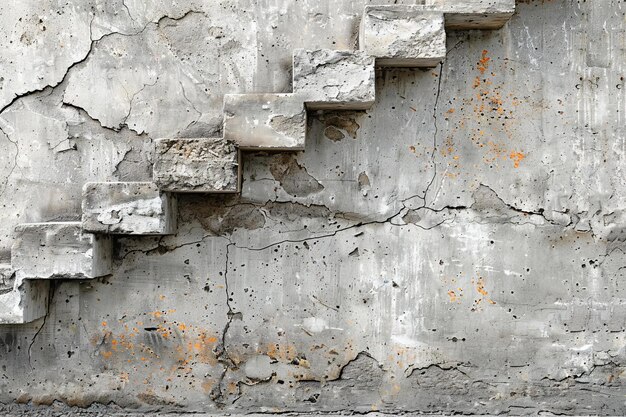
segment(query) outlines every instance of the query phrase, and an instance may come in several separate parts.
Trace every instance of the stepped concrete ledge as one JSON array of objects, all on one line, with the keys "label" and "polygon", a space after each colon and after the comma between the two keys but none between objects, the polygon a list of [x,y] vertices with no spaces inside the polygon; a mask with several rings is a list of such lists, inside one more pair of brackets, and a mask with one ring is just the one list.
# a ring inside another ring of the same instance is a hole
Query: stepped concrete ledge
[{"label": "stepped concrete ledge", "polygon": [[161,235],[174,234],[176,230],[176,198],[167,193],[162,193],[154,182],[102,182],[100,183],[87,183],[83,188],[82,213],[82,226],[84,231],[96,233],[132,235]]},{"label": "stepped concrete ledge", "polygon": [[305,106],[306,96],[299,94],[227,94],[224,98],[224,138],[233,141],[243,150],[303,150],[305,145],[307,118]]},{"label": "stepped concrete ledge", "polygon": [[111,274],[112,244],[110,237],[83,233],[81,222],[52,222],[50,223],[35,223],[18,225],[15,230],[15,239],[12,247],[11,258],[11,264],[16,274],[16,279],[20,282],[25,279],[90,279]]},{"label": "stepped concrete ledge", "polygon": [[323,49],[315,50],[295,49],[293,56],[293,89],[294,93],[305,95],[307,108],[313,110],[343,109],[362,110],[370,108],[375,100],[375,58],[361,51],[346,51]]},{"label": "stepped concrete ledge", "polygon": [[175,193],[235,193],[240,191],[240,153],[233,142],[219,138],[182,138],[180,139],[160,139],[156,140],[153,171],[154,180],[160,190]]},{"label": "stepped concrete ledge", "polygon": [[483,29],[498,29],[504,26],[514,13],[516,6],[515,0],[426,0],[424,7],[427,10],[431,10],[444,13],[446,28],[452,30]]},{"label": "stepped concrete ledge", "polygon": [[15,273],[10,264],[0,264],[0,324],[21,324],[33,321],[44,316],[47,310],[49,281],[35,281],[31,280],[19,281],[15,278]]},{"label": "stepped concrete ledge", "polygon": [[437,65],[446,57],[446,36],[443,13],[425,10],[423,6],[395,5],[388,6],[366,6],[361,25],[359,41],[360,49],[366,53],[375,57],[377,65],[391,67],[433,67]]}]

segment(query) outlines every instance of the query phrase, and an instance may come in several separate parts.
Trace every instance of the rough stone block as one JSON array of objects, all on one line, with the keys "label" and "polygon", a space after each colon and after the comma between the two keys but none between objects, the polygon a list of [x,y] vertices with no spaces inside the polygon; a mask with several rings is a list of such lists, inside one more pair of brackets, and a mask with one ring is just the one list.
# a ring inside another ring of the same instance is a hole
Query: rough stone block
[{"label": "rough stone block", "polygon": [[444,13],[446,28],[454,30],[479,29],[497,29],[502,27],[511,17],[515,11],[515,0],[428,0],[426,8]]},{"label": "rough stone block", "polygon": [[156,141],[156,148],[153,171],[154,180],[160,189],[167,192],[184,193],[233,193],[239,191],[240,166],[239,161],[239,153],[236,147],[232,142],[219,138],[185,138],[183,139],[160,139]]},{"label": "rough stone block", "polygon": [[378,65],[396,67],[432,67],[437,65],[445,58],[446,50],[446,37],[443,13],[425,10],[424,6],[394,5],[387,6],[366,6],[360,32],[360,49],[375,57]]},{"label": "rough stone block", "polygon": [[93,233],[121,234],[136,235],[164,235],[176,233],[176,198],[168,194],[160,192],[156,184],[151,182],[111,182],[109,183],[86,183],[83,189],[82,214],[83,230]]},{"label": "rough stone block", "polygon": [[294,93],[305,95],[307,107],[311,109],[345,109],[360,110],[369,108],[373,105],[375,98],[375,58],[361,51],[344,51],[323,49],[317,50],[296,49],[293,56],[293,85]]},{"label": "rough stone block", "polygon": [[112,245],[110,237],[83,233],[81,222],[59,222],[57,223],[40,223],[24,224],[17,226],[12,251],[11,263],[16,272],[16,279],[20,281],[26,279],[89,279],[111,274]]},{"label": "rough stone block", "polygon": [[10,265],[0,264],[0,324],[20,324],[33,321],[44,316],[46,312],[49,292],[49,281],[42,280],[38,281],[24,280],[26,281],[19,281],[15,278],[15,274]]},{"label": "rough stone block", "polygon": [[240,148],[250,150],[304,150],[307,119],[304,105],[305,97],[298,94],[227,94],[224,99],[224,135],[226,139],[234,141]]}]

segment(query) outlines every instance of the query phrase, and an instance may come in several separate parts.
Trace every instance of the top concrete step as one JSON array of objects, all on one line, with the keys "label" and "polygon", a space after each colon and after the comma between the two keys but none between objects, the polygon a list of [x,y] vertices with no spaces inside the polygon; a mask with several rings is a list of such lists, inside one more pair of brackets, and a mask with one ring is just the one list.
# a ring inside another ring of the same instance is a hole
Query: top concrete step
[{"label": "top concrete step", "polygon": [[502,28],[515,12],[516,4],[514,0],[422,0],[426,9],[444,13],[446,29],[453,30],[483,29],[481,30],[497,29]]}]

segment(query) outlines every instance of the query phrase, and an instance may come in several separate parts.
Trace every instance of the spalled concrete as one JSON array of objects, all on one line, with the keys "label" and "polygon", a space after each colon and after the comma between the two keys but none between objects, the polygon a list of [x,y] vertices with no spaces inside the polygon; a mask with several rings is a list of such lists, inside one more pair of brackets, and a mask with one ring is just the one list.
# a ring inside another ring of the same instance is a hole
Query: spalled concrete
[{"label": "spalled concrete", "polygon": [[186,138],[184,139],[161,139],[156,141],[153,173],[155,181],[160,190],[179,193],[192,192],[237,192],[239,188],[239,152],[232,143],[216,138]]},{"label": "spalled concrete", "polygon": [[82,227],[84,231],[92,233],[142,235],[164,235],[176,233],[176,197],[160,192],[155,183],[147,182],[117,182],[115,183],[86,183],[83,189],[82,216]]}]

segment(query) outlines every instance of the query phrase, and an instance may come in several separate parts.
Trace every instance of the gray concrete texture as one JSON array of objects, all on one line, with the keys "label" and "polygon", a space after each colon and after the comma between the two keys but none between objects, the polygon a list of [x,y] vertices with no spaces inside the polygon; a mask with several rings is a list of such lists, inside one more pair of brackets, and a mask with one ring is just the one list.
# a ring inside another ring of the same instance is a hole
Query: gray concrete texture
[{"label": "gray concrete texture", "polygon": [[[50,281],[45,317],[28,324],[0,326],[0,410],[7,415],[107,415],[137,412],[270,413],[409,413],[625,415],[626,313],[626,182],[625,87],[626,6],[622,1],[524,0],[506,26],[494,31],[448,31],[445,62],[429,70],[387,69],[376,72],[376,103],[366,111],[309,112],[304,152],[243,154],[241,195],[178,195],[178,232],[171,236],[114,238],[112,274],[95,280]],[[365,5],[417,3],[413,1],[313,0],[160,1],[16,0],[0,4],[0,264],[9,263],[18,223],[80,221],[82,186],[89,181],[151,181],[156,138],[218,138],[223,132],[223,95],[292,93],[292,54],[295,49],[358,49],[358,30]],[[0,292],[16,286],[17,277],[7,272],[1,279]]]}]

